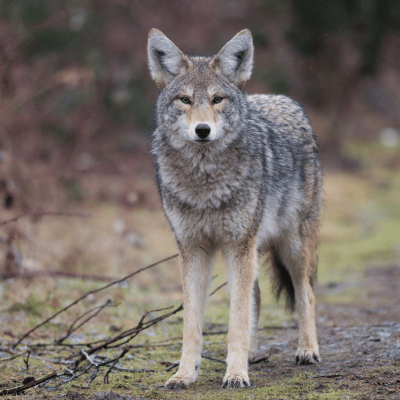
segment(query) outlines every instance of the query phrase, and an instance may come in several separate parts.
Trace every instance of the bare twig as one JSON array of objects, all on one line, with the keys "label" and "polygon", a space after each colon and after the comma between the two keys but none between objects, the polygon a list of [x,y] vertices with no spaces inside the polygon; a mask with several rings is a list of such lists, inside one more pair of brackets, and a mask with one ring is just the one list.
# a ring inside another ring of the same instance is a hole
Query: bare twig
[{"label": "bare twig", "polygon": [[93,381],[94,381],[97,376],[100,369],[100,366],[96,366],[90,376],[87,384],[87,386],[88,388]]},{"label": "bare twig", "polygon": [[[145,316],[154,311],[146,312],[141,318],[137,326],[131,329],[125,331],[112,338],[106,340],[102,343],[97,346],[92,348],[87,351],[89,355],[93,354],[103,349],[119,347],[127,343],[135,337],[142,331],[171,316],[175,314],[183,309],[183,304],[181,304],[173,310],[168,313],[162,315],[146,322],[143,322]],[[84,360],[84,358],[81,354],[81,357],[75,361],[75,368],[78,366],[80,362]],[[122,339],[126,339],[122,343],[118,343],[116,346],[115,343],[121,341]]]},{"label": "bare twig", "polygon": [[53,319],[58,315],[70,308],[89,296],[96,293],[122,282],[139,273],[143,271],[156,266],[164,262],[177,257],[177,254],[171,256],[142,268],[118,280],[112,282],[106,285],[94,290],[89,291],[79,298],[54,314],[41,323],[37,325],[24,334],[12,347],[15,348],[27,337],[32,333]]},{"label": "bare twig", "polygon": [[68,383],[84,374],[85,373],[92,367],[92,364],[88,363],[90,364],[82,371],[78,374],[76,376],[74,371],[67,368],[65,372],[57,376],[60,377],[66,375],[71,375],[71,378],[57,384],[53,386],[49,387],[48,386],[45,388],[50,389],[54,389],[58,388],[58,387]]},{"label": "bare twig", "polygon": [[92,360],[89,355],[88,355],[84,349],[81,349],[80,352],[89,362],[91,364],[95,366],[96,367],[100,366],[99,365],[99,364]]},{"label": "bare twig", "polygon": [[23,392],[29,388],[36,386],[47,381],[56,377],[57,373],[56,372],[52,372],[52,373],[37,380],[33,379],[26,383],[21,386],[18,386],[10,389],[6,389],[0,392],[0,396],[13,395],[18,394]]},{"label": "bare twig", "polygon": [[180,362],[181,361],[178,361],[171,363],[171,365],[164,370],[167,372],[173,369],[174,368],[179,366]]},{"label": "bare twig", "polygon": [[212,292],[211,292],[209,296],[211,296],[223,287],[227,285],[228,282],[225,282],[219,286]]},{"label": "bare twig", "polygon": [[218,359],[213,357],[207,356],[202,354],[201,357],[209,360],[224,364],[226,364],[226,361]]},{"label": "bare twig", "polygon": [[129,350],[130,349],[125,347],[121,353],[115,360],[110,367],[106,373],[104,377],[104,382],[105,384],[109,384],[109,379],[108,377],[112,370],[120,359],[124,357],[129,351]]},{"label": "bare twig", "polygon": [[28,350],[28,353],[26,361],[25,359],[23,359],[26,366],[26,369],[28,372],[29,368],[29,359],[31,352],[31,350]]},{"label": "bare twig", "polygon": [[155,372],[155,370],[149,369],[133,369],[122,367],[118,365],[115,365],[113,368],[120,371],[135,373],[148,372]]},{"label": "bare twig", "polygon": [[28,351],[26,351],[19,354],[16,354],[15,356],[7,358],[4,358],[0,359],[0,362],[5,362],[10,361],[24,355],[28,353]]}]

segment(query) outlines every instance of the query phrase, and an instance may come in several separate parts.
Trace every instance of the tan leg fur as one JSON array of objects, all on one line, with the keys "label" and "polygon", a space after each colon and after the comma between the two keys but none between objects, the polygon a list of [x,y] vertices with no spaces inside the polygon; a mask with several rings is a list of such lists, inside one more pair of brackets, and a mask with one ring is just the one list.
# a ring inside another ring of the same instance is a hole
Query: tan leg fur
[{"label": "tan leg fur", "polygon": [[255,337],[254,328],[255,322],[257,319],[257,311],[254,302],[254,287],[257,276],[257,251],[254,239],[251,239],[246,242],[239,245],[226,247],[223,250],[227,263],[227,273],[231,297],[228,340],[227,370],[223,382],[223,387],[244,387],[250,385],[248,374],[248,359],[251,351],[256,351],[251,345],[251,339]]},{"label": "tan leg fur", "polygon": [[251,362],[255,360],[259,354],[258,353],[258,337],[257,339],[258,331],[258,325],[260,313],[261,299],[260,290],[258,282],[258,279],[256,279],[253,286],[253,290],[252,294],[253,298],[253,316],[252,321],[253,321],[251,329],[250,340],[249,361]]},{"label": "tan leg fur", "polygon": [[183,343],[182,354],[178,372],[166,382],[165,387],[171,389],[187,388],[192,383],[196,381],[200,367],[201,361],[201,353],[203,341],[202,336],[202,330],[204,313],[207,300],[211,273],[211,256],[199,247],[194,249],[181,249],[179,260],[183,289],[184,303],[184,308],[183,312],[184,316]]},{"label": "tan leg fur", "polygon": [[302,240],[299,246],[292,245],[297,242],[293,240],[293,236],[285,243],[290,243],[290,245],[282,246],[279,249],[282,258],[292,278],[295,293],[296,307],[298,315],[299,331],[299,339],[298,346],[295,357],[298,364],[312,364],[320,361],[315,319],[315,299],[311,285],[311,278],[313,277],[317,261],[317,255],[316,251],[317,243],[317,229],[315,228],[308,237]]}]

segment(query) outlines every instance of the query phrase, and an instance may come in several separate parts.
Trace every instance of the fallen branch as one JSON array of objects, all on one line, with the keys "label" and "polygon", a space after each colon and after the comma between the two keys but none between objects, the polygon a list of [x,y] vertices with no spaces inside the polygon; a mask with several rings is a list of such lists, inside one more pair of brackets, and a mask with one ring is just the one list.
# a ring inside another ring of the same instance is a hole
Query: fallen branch
[{"label": "fallen branch", "polygon": [[26,338],[33,332],[41,327],[46,324],[60,314],[64,312],[84,299],[91,295],[99,292],[117,284],[122,282],[139,273],[145,270],[149,269],[178,256],[177,254],[171,256],[142,268],[118,280],[116,280],[100,288],[93,290],[89,291],[79,298],[54,314],[41,323],[37,325],[24,334],[13,346],[15,348]]},{"label": "fallen branch", "polygon": [[30,388],[38,385],[54,378],[57,377],[57,373],[55,371],[50,374],[39,379],[40,380],[36,380],[33,378],[31,379],[26,383],[21,386],[18,386],[10,389],[6,389],[0,392],[0,396],[13,395],[19,394]]},{"label": "fallen branch", "polygon": [[175,361],[177,362],[172,362],[170,366],[165,369],[166,372],[168,372],[174,368],[178,367],[180,363],[180,361]]},{"label": "fallen branch", "polygon": [[53,390],[63,385],[68,383],[84,374],[86,372],[90,369],[92,365],[90,363],[84,370],[79,373],[80,374],[75,375],[75,372],[67,368],[65,372],[57,376],[60,377],[66,375],[71,375],[71,378],[59,383],[55,385],[50,387],[46,386],[46,389],[51,390]]},{"label": "fallen branch", "polygon": [[[98,345],[93,347],[93,343],[86,343],[87,349],[81,348],[79,352],[69,357],[71,360],[75,358],[73,368],[67,368],[61,376],[71,376],[67,381],[57,384],[54,388],[71,381],[94,367],[94,369],[89,378],[87,385],[88,387],[98,375],[101,367],[111,364],[104,377],[104,383],[108,383],[109,379],[109,375],[113,369],[130,372],[151,371],[149,370],[136,370],[122,367],[118,365],[118,361],[128,353],[133,346],[125,346],[119,356],[113,359],[109,360],[105,356],[97,355],[99,351],[107,349],[120,347],[127,344],[138,335],[142,331],[175,314],[183,309],[183,303],[164,314],[146,321],[146,317],[152,313],[171,309],[171,307],[148,311],[142,315],[135,327],[120,333],[114,337],[100,341]],[[88,364],[84,370],[78,374],[77,373],[80,363],[87,360]],[[210,295],[212,295],[226,284],[226,282],[215,289]],[[206,356],[204,357],[217,362],[226,363],[223,361]],[[104,362],[99,360],[106,358]]]},{"label": "fallen branch", "polygon": [[[168,313],[162,315],[144,323],[143,320],[149,313],[164,310],[166,309],[157,310],[153,310],[145,313],[141,318],[137,326],[121,333],[114,337],[107,340],[103,341],[103,343],[95,347],[91,348],[86,352],[91,355],[101,350],[111,348],[119,347],[127,343],[137,336],[140,332],[173,315],[182,310],[183,310],[183,303],[177,307],[173,310]],[[81,355],[75,362],[75,369],[85,358]],[[125,341],[116,345],[114,344],[120,341],[125,338]]]},{"label": "fallen branch", "polygon": [[202,354],[201,357],[212,361],[224,364],[226,364],[226,361],[224,360],[218,359],[213,357],[207,356]]}]

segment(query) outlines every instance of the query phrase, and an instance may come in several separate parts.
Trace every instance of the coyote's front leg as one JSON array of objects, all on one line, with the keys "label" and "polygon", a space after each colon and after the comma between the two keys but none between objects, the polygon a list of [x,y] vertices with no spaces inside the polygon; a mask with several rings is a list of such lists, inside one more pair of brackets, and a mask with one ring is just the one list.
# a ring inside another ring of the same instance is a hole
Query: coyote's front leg
[{"label": "coyote's front leg", "polygon": [[254,302],[253,289],[257,275],[257,253],[255,241],[251,239],[237,246],[232,246],[224,251],[227,262],[227,272],[231,297],[228,340],[227,371],[223,381],[223,387],[241,387],[250,386],[248,374],[248,362],[252,333],[255,324],[253,320],[257,318],[256,313],[256,306]]},{"label": "coyote's front leg", "polygon": [[184,305],[183,314],[184,318],[183,337],[183,344],[181,360],[177,373],[166,382],[165,387],[171,389],[187,388],[191,383],[195,382],[200,368],[202,344],[203,344],[202,331],[204,312],[207,299],[211,272],[211,263],[210,256],[202,248],[186,249],[180,248],[179,262],[183,289]]}]

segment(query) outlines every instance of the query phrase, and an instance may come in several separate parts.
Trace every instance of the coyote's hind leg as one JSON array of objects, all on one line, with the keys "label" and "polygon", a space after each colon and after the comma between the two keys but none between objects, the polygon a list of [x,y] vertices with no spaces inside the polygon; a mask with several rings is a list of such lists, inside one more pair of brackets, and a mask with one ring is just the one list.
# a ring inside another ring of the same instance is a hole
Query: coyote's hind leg
[{"label": "coyote's hind leg", "polygon": [[288,232],[285,238],[280,243],[278,251],[284,266],[288,270],[293,284],[299,327],[299,340],[295,358],[297,364],[312,364],[320,361],[315,319],[315,300],[312,285],[317,263],[317,227],[305,238],[296,235],[292,232]]}]

